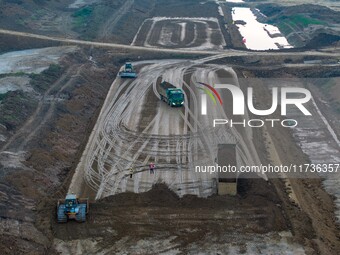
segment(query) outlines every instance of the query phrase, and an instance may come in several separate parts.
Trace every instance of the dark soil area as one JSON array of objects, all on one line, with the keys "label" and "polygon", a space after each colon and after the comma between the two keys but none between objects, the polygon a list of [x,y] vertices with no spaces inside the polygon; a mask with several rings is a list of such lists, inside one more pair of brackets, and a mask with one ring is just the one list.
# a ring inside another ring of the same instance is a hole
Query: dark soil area
[{"label": "dark soil area", "polygon": [[340,41],[340,36],[338,35],[329,34],[325,33],[321,33],[317,35],[310,40],[305,47],[305,48],[310,49],[316,48],[329,46],[332,45],[336,46]]},{"label": "dark soil area", "polygon": [[[152,12],[154,9],[156,1],[154,0],[143,0],[141,1],[134,1],[132,8],[125,16],[121,18],[117,24],[116,29],[112,31],[114,40],[114,42],[126,44],[131,44],[135,35],[145,19],[152,17]],[[158,16],[160,15],[155,15]]]},{"label": "dark soil area", "polygon": [[262,13],[271,18],[274,22],[276,18],[282,18],[282,16],[287,16],[299,14],[305,14],[313,18],[321,20],[325,22],[334,23],[340,23],[340,17],[339,12],[335,11],[324,6],[308,4],[286,7],[281,6],[277,5],[265,4],[258,6]]},{"label": "dark soil area", "polygon": [[4,52],[20,50],[26,49],[39,48],[47,47],[60,46],[60,43],[51,41],[35,39],[28,38],[30,39],[15,36],[7,35],[0,34],[0,53],[4,53]]},{"label": "dark soil area", "polygon": [[[153,13],[151,13],[155,16],[174,17],[218,17],[217,7],[216,3],[207,1],[201,3],[203,4],[198,4],[196,0],[188,0],[182,1],[172,0],[166,1],[168,0],[158,0]],[[171,12],[168,11],[171,10]]]},{"label": "dark soil area", "polygon": [[4,125],[8,132],[14,132],[33,112],[37,105],[37,99],[24,93],[20,91],[13,91],[6,93],[5,98],[1,101],[1,105],[0,107],[1,111],[0,120],[0,124]]},{"label": "dark soil area", "polygon": [[340,13],[324,6],[309,4],[298,5],[296,6],[285,7],[277,5],[267,4],[257,6],[266,17],[259,17],[262,21],[277,25],[282,33],[286,36],[289,42],[296,47],[304,47],[308,49],[313,48],[318,48],[332,45],[340,40],[340,34],[336,29],[332,29],[332,25],[339,25],[340,21]]},{"label": "dark soil area", "polygon": [[[72,176],[72,171],[78,161],[82,149],[86,143],[88,135],[92,129],[107,92],[118,70],[118,58],[112,61],[108,61],[108,56],[102,52],[91,52],[97,62],[97,66],[87,60],[88,50],[84,50],[63,59],[63,66],[68,70],[63,73],[67,82],[61,83],[61,87],[56,86],[51,92],[52,97],[62,92],[69,95],[56,103],[52,101],[45,104],[48,110],[39,111],[38,115],[31,120],[33,127],[39,128],[28,133],[37,132],[34,136],[24,144],[25,154],[22,155],[20,151],[16,151],[15,146],[10,146],[11,153],[2,154],[0,163],[0,227],[1,237],[0,247],[4,254],[45,254],[53,239],[49,227],[45,228],[40,222],[47,218],[54,218],[54,199],[64,197],[68,178]],[[21,122],[15,127],[19,129],[27,117],[21,117],[26,112],[22,110],[18,113],[13,113],[13,118],[21,118]],[[49,211],[46,215],[46,211],[42,214],[37,213],[40,204],[51,203],[53,207],[43,207]],[[40,82],[50,78],[48,71],[39,75]],[[1,160],[10,160],[12,164],[6,164]],[[54,86],[54,80],[51,80],[50,86]],[[48,88],[47,82],[43,88],[44,90]],[[48,104],[56,104],[51,109]],[[21,140],[21,135],[18,140],[13,142],[16,143]],[[43,127],[39,126],[44,119]],[[104,59],[97,56],[104,56]]]},{"label": "dark soil area", "polygon": [[[221,237],[223,233],[242,232],[239,237],[240,242],[243,238],[242,234],[262,234],[274,231],[283,231],[288,229],[288,224],[281,210],[280,203],[273,186],[260,179],[247,180],[247,192],[240,196],[235,197],[215,196],[205,199],[189,195],[180,198],[163,184],[157,184],[148,192],[139,194],[131,193],[123,193],[103,199],[91,205],[89,220],[84,224],[79,224],[72,222],[66,225],[56,224],[54,218],[51,224],[56,238],[66,241],[76,239],[97,238],[102,237],[101,247],[107,248],[117,243],[132,239],[137,240],[151,238],[156,238],[159,234],[167,236],[175,236],[181,250],[199,241],[202,237],[211,235],[217,238]],[[222,217],[229,211],[234,211],[230,217]],[[107,228],[114,232],[114,235],[107,235]],[[74,230],[70,232],[70,225]]]}]

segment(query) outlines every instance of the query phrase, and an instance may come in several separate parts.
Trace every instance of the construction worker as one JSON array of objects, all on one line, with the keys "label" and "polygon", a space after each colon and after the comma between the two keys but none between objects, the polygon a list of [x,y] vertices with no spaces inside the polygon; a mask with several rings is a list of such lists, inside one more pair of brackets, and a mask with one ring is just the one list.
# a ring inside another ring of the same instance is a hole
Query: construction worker
[{"label": "construction worker", "polygon": [[154,171],[155,165],[152,161],[149,166],[150,172],[150,174],[154,174]]},{"label": "construction worker", "polygon": [[130,178],[132,178],[134,171],[132,167],[131,166],[129,170],[130,176]]}]

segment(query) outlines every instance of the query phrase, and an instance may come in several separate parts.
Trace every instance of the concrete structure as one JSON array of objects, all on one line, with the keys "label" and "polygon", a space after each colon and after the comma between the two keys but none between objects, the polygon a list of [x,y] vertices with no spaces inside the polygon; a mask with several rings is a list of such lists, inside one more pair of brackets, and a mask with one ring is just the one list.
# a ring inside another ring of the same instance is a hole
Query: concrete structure
[{"label": "concrete structure", "polygon": [[[218,194],[221,195],[236,195],[237,193],[237,173],[225,172],[219,172],[218,175]],[[221,168],[230,166],[232,167],[233,166],[237,168],[236,151],[236,144],[219,144],[218,146],[217,165],[221,167]]]}]

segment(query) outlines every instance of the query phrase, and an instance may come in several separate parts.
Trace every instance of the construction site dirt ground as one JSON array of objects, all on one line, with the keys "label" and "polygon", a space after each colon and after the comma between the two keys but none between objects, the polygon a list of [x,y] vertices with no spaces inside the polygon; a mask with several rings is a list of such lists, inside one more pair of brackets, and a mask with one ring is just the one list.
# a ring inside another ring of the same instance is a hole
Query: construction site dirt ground
[{"label": "construction site dirt ground", "polygon": [[[0,248],[2,254],[224,254],[307,254],[340,255],[340,229],[336,219],[334,197],[326,192],[321,179],[280,179],[274,176],[267,181],[260,179],[239,179],[238,196],[211,196],[203,199],[189,194],[180,198],[163,183],[156,184],[152,190],[138,194],[126,192],[107,197],[90,203],[90,211],[85,223],[70,222],[66,224],[56,224],[56,201],[66,195],[76,168],[98,117],[104,101],[120,67],[128,60],[144,60],[182,58],[199,59],[194,55],[142,52],[131,53],[124,49],[99,49],[81,46],[65,54],[57,62],[58,70],[54,73],[44,73],[34,77],[47,86],[36,95],[28,90],[29,97],[24,99],[25,105],[15,100],[24,98],[21,92],[10,92],[7,113],[17,118],[9,118],[11,126],[0,126],[0,132],[5,136],[0,141]],[[6,28],[76,38],[93,38],[116,42],[131,43],[143,21],[155,12],[160,16],[166,16],[173,6],[171,16],[215,16],[221,21],[214,2],[209,2],[188,12],[193,1],[183,2],[143,0],[133,2],[133,11],[128,11],[131,1],[110,2],[105,12],[118,9],[127,14],[119,23],[116,19],[116,13],[104,20],[100,14],[105,8],[104,1],[93,7],[100,20],[85,28],[72,29],[72,14],[77,10],[60,10],[61,2],[54,2],[49,8],[57,7],[62,16],[48,13],[48,8],[42,13],[35,13],[35,3],[25,10],[23,5],[13,6],[13,1],[6,1],[6,8],[13,9],[12,17],[1,16]],[[339,75],[338,67],[306,66],[303,70],[298,67],[287,67],[286,63],[303,64],[303,59],[293,52],[280,57],[253,55],[224,59],[214,63],[232,66],[239,77],[263,77],[274,76],[286,78],[327,74],[331,76]],[[302,164],[309,162],[289,129],[281,128],[273,129],[254,129],[254,144],[262,163]],[[8,35],[0,35],[0,52],[37,48],[62,46],[61,43]],[[336,85],[331,96],[316,86],[311,89],[327,119],[339,119],[336,102],[339,85]],[[236,26],[232,26],[229,35],[222,31],[227,44],[237,48],[244,48]],[[267,107],[271,99],[269,89],[259,85],[255,98],[258,105]],[[43,15],[45,22],[34,24],[35,15]],[[145,107],[151,116],[155,113],[155,108]],[[321,103],[331,97],[334,104]],[[141,128],[149,123],[146,119],[141,121]],[[334,121],[333,126],[339,137],[339,130]],[[156,100],[155,96],[149,96],[146,100]],[[24,15],[22,19],[15,19],[20,13]],[[326,1],[329,6],[334,2]]]},{"label": "construction site dirt ground", "polygon": [[[293,254],[302,254],[302,246],[306,254],[336,254],[340,252],[339,226],[335,222],[333,198],[325,192],[320,179],[301,179],[291,180],[295,193],[299,200],[299,206],[293,203],[289,197],[284,182],[279,179],[273,179],[268,182],[260,179],[240,180],[238,197],[214,196],[206,199],[189,196],[179,198],[163,184],[158,185],[148,192],[139,194],[123,193],[99,200],[91,204],[87,222],[83,224],[72,222],[57,225],[55,215],[55,204],[50,197],[41,199],[36,208],[35,225],[48,239],[44,247],[49,254],[60,252],[64,254],[80,254],[86,250],[89,254],[95,254],[99,252],[121,254],[127,253],[140,254],[168,253],[173,254],[196,254],[200,251],[214,253],[228,250],[232,254],[252,253],[251,247],[264,253],[286,254],[287,249],[292,249]],[[255,144],[260,154],[261,162],[270,162],[270,150],[277,150],[283,163],[298,162],[307,162],[307,158],[296,144],[290,132],[283,129],[270,129],[271,142],[267,141],[262,132],[255,134]],[[259,102],[266,102],[269,96],[267,88],[262,88],[257,96]],[[69,181],[65,182],[64,188],[58,191],[54,197],[59,199],[66,191]],[[255,239],[262,243],[266,239],[267,245],[260,247],[258,243],[252,243]],[[1,240],[7,245],[12,241],[6,237]],[[44,165],[45,159],[41,158],[38,165]],[[68,172],[66,180],[72,177],[72,172]],[[287,242],[292,245],[288,248],[284,246]],[[281,76],[290,75],[280,72]],[[274,149],[270,144],[274,142]]]},{"label": "construction site dirt ground", "polygon": [[[18,167],[5,169],[5,177],[1,183],[1,222],[0,226],[3,231],[0,244],[5,254],[12,254],[14,249],[17,254],[57,254],[61,252],[65,254],[80,254],[87,250],[90,255],[102,252],[121,254],[127,251],[133,254],[151,254],[164,252],[197,254],[201,250],[213,253],[228,250],[236,253],[256,253],[252,249],[266,253],[291,249],[298,255],[304,248],[305,254],[339,254],[339,227],[335,222],[333,198],[324,191],[320,180],[290,180],[300,201],[300,207],[290,201],[285,185],[281,179],[273,179],[268,182],[258,179],[240,181],[238,197],[215,196],[205,199],[192,196],[186,196],[180,199],[163,185],[158,185],[151,191],[139,194],[123,193],[91,203],[87,222],[83,224],[72,222],[65,224],[56,224],[56,200],[65,196],[76,165],[99,113],[107,92],[122,62],[117,57],[120,53],[85,49],[63,60],[66,69],[80,68],[78,75],[74,76],[74,71],[64,74],[68,80],[73,75],[74,84],[70,83],[68,90],[70,94],[67,100],[60,101],[42,130],[24,146],[26,154],[14,160],[22,164]],[[307,158],[296,144],[290,132],[281,130],[270,130],[270,135],[282,162],[306,162]],[[269,151],[273,149],[261,133],[254,134],[256,147],[260,154],[261,162],[269,162]],[[269,90],[263,87],[257,96],[259,102],[268,102]],[[277,74],[282,77],[293,75],[282,71]],[[86,58],[88,63],[82,67],[79,62],[83,63]],[[246,57],[241,62],[254,61]],[[239,76],[245,71],[236,69]],[[264,65],[272,65],[264,58]],[[88,60],[91,54],[95,63]],[[284,61],[284,58],[278,58],[274,61]],[[232,64],[233,58],[225,60]],[[311,67],[309,72],[315,72],[315,68]],[[253,75],[261,76],[256,71]],[[36,171],[27,170],[26,166]],[[69,123],[74,123],[71,128]],[[264,241],[268,244],[263,246]]]},{"label": "construction site dirt ground", "polygon": [[160,47],[178,48],[197,49],[222,49],[225,44],[217,18],[190,18],[186,17],[182,18],[178,17],[171,18],[167,17],[155,17],[155,18],[146,20],[140,28],[133,41],[132,45],[143,45],[149,47],[155,46]]},{"label": "construction site dirt ground", "polygon": [[158,184],[150,191],[142,194],[124,193],[103,199],[93,204],[86,224],[78,224],[74,222],[62,225],[53,223],[52,229],[57,240],[53,243],[57,249],[67,249],[71,254],[76,248],[84,251],[89,244],[85,242],[97,241],[98,243],[90,253],[101,251],[110,252],[116,254],[122,254],[126,252],[134,254],[149,254],[179,251],[183,254],[195,253],[196,249],[207,253],[220,250],[228,250],[227,246],[245,248],[250,236],[288,231],[289,227],[282,211],[279,199],[271,195],[276,193],[272,185],[268,185],[262,180],[244,182],[245,187],[239,187],[250,192],[238,197],[215,196],[208,199],[204,199],[193,196],[185,196],[181,199],[163,184]]},{"label": "construction site dirt ground", "polygon": [[[1,229],[8,232],[3,232],[0,244],[5,254],[12,254],[15,246],[16,254],[23,254],[29,252],[33,254],[56,254],[60,251],[64,254],[80,254],[86,251],[90,254],[101,252],[121,254],[128,251],[133,254],[154,254],[155,249],[160,252],[197,254],[201,249],[207,253],[229,250],[237,253],[255,253],[251,247],[264,253],[280,250],[284,251],[290,249],[298,254],[303,248],[306,254],[336,254],[340,253],[339,242],[339,228],[335,222],[333,198],[324,191],[320,180],[290,180],[300,201],[300,208],[290,200],[283,181],[279,179],[274,179],[267,182],[260,179],[240,180],[238,197],[215,196],[205,199],[192,196],[186,196],[180,199],[164,185],[158,185],[152,190],[143,194],[123,193],[91,203],[88,221],[82,224],[74,222],[63,224],[56,224],[56,199],[63,198],[67,190],[75,168],[108,90],[120,65],[119,59],[114,60],[115,65],[108,63],[116,53],[104,54],[100,51],[92,51],[91,55],[96,64],[90,61],[78,71],[82,81],[82,86],[70,86],[71,99],[60,102],[50,120],[24,147],[29,156],[20,159],[23,165],[8,172],[2,182],[1,205]],[[270,135],[282,162],[306,162],[307,158],[296,144],[291,133],[286,130],[272,130]],[[269,151],[274,149],[261,132],[254,135],[256,148],[260,153],[261,162],[269,162]],[[76,54],[76,62],[64,60],[65,68],[69,62],[73,68],[79,67],[77,61],[88,59],[89,51],[85,50]],[[259,102],[267,102],[269,97],[267,88],[262,88],[256,97]],[[35,172],[28,171],[24,165],[35,168]],[[107,76],[108,70],[112,70],[112,75]],[[70,122],[77,125],[70,128]],[[280,72],[281,76],[290,75]],[[265,242],[269,245],[260,246]]]}]

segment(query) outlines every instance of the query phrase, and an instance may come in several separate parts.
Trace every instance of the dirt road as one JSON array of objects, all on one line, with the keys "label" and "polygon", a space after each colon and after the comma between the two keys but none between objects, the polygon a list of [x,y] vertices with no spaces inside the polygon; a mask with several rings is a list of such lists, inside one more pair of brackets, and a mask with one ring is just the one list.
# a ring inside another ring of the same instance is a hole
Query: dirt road
[{"label": "dirt road", "polygon": [[340,57],[340,53],[338,48],[330,48],[323,51],[317,51],[289,52],[266,52],[244,51],[237,50],[219,51],[214,50],[210,51],[206,50],[188,50],[155,48],[151,48],[139,46],[125,45],[121,44],[107,43],[79,40],[46,36],[9,30],[0,29],[0,34],[6,34],[21,37],[40,39],[49,41],[53,41],[60,42],[68,44],[76,44],[81,45],[108,48],[129,49],[129,50],[158,52],[171,53],[193,54],[202,55],[218,55],[217,59],[232,56],[248,56],[246,55],[271,56],[290,55],[313,56],[319,56]]}]

